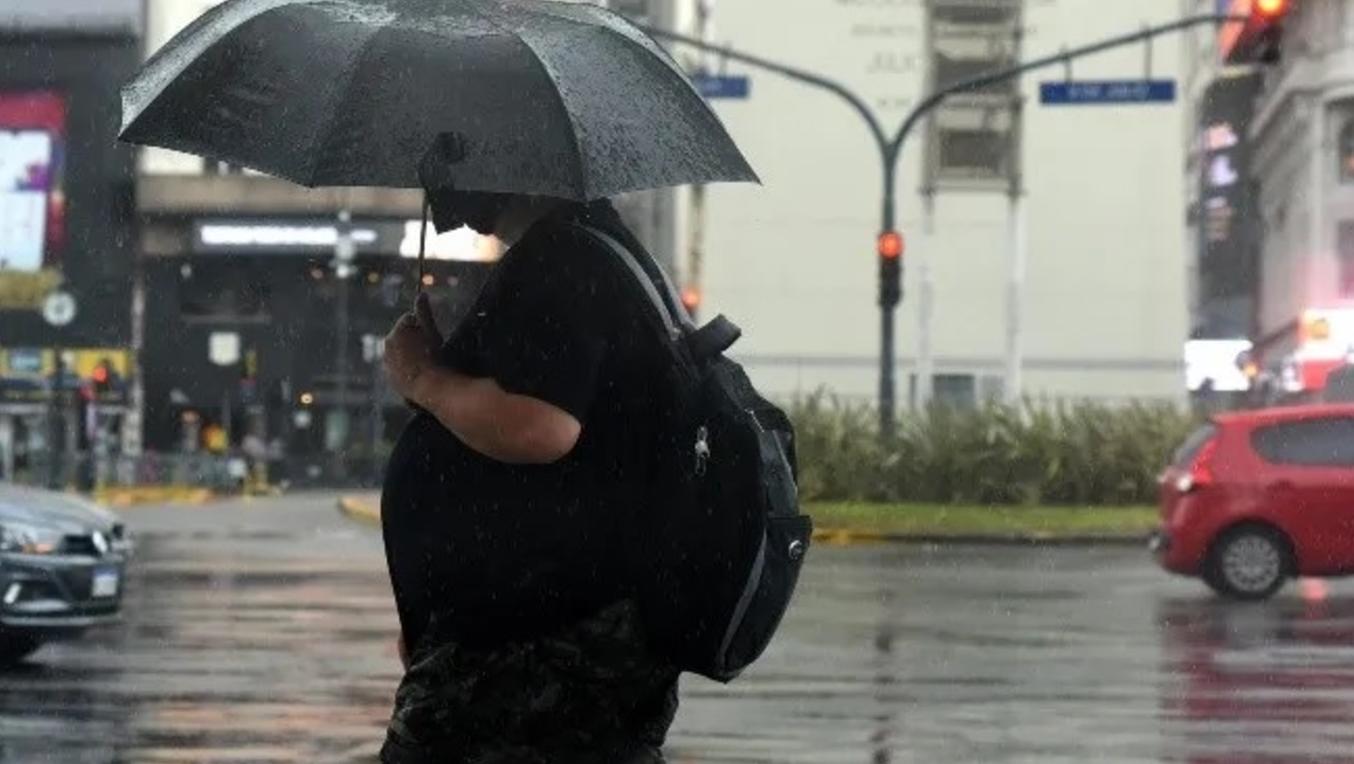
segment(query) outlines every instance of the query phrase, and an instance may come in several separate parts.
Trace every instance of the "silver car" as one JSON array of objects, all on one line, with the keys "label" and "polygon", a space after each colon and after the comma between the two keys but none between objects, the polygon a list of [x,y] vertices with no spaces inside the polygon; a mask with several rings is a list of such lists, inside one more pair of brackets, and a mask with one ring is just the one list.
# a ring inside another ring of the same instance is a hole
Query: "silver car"
[{"label": "silver car", "polygon": [[12,664],[30,655],[48,640],[77,636],[90,627],[117,620],[120,611],[126,563],[133,551],[133,542],[123,522],[112,512],[77,496],[0,483],[0,665]]}]

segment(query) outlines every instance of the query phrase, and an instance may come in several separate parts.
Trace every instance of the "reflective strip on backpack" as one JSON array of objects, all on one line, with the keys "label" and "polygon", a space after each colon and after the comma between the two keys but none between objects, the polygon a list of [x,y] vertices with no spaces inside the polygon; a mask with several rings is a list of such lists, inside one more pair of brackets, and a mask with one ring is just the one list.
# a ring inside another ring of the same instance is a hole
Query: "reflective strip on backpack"
[{"label": "reflective strip on backpack", "polygon": [[[676,340],[695,328],[686,314],[673,315],[674,309],[670,308],[670,303],[664,300],[654,282],[633,253],[620,242],[606,232],[591,226],[575,224],[575,226],[600,241],[613,256],[620,260],[645,292],[654,308],[658,311],[669,337]],[[672,296],[676,295],[675,289],[660,266],[658,269],[666,289]]]},{"label": "reflective strip on backpack", "polygon": [[760,587],[763,570],[765,566],[767,539],[765,531],[762,535],[757,553],[743,591],[737,602],[730,620],[729,626],[721,642],[718,654],[721,664],[727,664],[727,654],[733,639],[741,627],[745,615],[756,593]]}]

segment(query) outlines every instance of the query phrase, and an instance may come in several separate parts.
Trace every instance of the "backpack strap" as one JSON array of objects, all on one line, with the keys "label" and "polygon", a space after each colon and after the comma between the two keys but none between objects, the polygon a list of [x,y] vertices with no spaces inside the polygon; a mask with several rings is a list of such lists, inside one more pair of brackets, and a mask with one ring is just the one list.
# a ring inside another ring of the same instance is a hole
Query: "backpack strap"
[{"label": "backpack strap", "polygon": [[646,270],[635,255],[626,247],[609,234],[595,227],[577,223],[573,226],[582,231],[600,243],[626,270],[632,276],[632,280],[641,288],[660,319],[669,338],[676,342],[695,329],[684,310],[674,310],[671,304],[658,289],[652,276]]},{"label": "backpack strap", "polygon": [[675,342],[684,340],[689,353],[695,360],[706,360],[724,352],[741,337],[741,329],[723,315],[718,316],[701,328],[696,327],[681,302],[678,292],[665,271],[649,258],[644,258],[650,267],[613,236],[595,227],[576,223],[575,226],[602,244],[609,253],[624,266],[647,296],[649,302],[661,320],[668,336]]}]

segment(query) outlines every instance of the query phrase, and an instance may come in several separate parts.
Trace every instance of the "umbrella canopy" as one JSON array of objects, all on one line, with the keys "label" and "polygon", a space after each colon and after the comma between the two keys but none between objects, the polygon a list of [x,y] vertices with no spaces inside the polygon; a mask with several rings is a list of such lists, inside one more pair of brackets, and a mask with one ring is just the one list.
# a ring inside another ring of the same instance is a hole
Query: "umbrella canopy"
[{"label": "umbrella canopy", "polygon": [[672,59],[648,37],[621,17],[593,5],[525,0],[228,0],[202,16],[162,48],[123,91],[122,140],[188,152],[258,170],[308,186],[420,187],[419,163],[437,143],[452,135],[456,149],[450,174],[459,190],[535,194],[585,201],[639,189],[718,181],[756,181],[756,176],[712,111]]}]

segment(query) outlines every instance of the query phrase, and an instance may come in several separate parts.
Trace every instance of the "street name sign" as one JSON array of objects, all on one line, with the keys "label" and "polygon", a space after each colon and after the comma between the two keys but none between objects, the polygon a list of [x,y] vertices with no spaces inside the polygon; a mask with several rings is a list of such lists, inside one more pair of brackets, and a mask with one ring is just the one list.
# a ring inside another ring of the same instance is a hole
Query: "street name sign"
[{"label": "street name sign", "polygon": [[703,97],[707,99],[747,99],[750,95],[750,79],[745,76],[735,76],[702,74],[697,74],[692,77],[693,82]]},{"label": "street name sign", "polygon": [[1176,97],[1176,84],[1174,80],[1087,80],[1083,81],[1067,81],[1043,82],[1040,86],[1040,103],[1047,105],[1101,105],[1159,103],[1172,103]]}]

